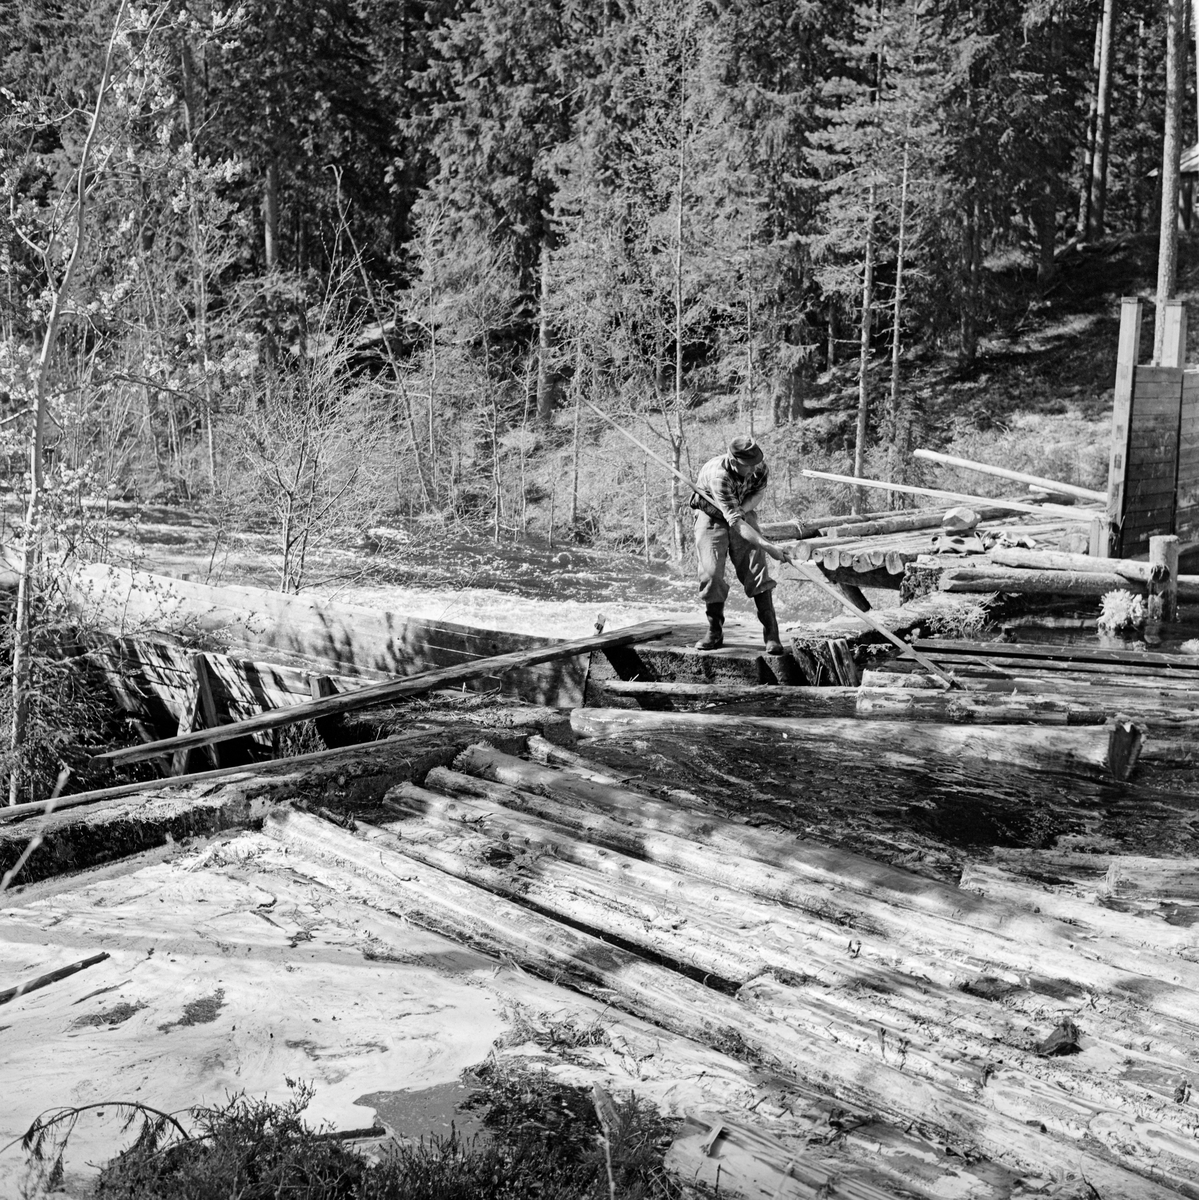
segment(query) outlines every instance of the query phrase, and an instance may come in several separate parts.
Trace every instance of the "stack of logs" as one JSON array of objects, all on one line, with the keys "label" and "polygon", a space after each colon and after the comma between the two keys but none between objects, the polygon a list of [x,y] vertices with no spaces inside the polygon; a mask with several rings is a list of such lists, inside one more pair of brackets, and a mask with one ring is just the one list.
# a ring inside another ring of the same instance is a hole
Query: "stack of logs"
[{"label": "stack of logs", "polygon": [[[1017,595],[1064,596],[1097,599],[1114,590],[1148,594],[1150,620],[1175,620],[1179,602],[1199,602],[1199,575],[1178,575],[1179,541],[1174,535],[1150,538],[1150,560],[1112,559],[1038,549],[998,548],[983,556],[973,556],[947,566],[943,558],[936,565],[942,567],[938,586],[943,592],[1002,593]],[[921,566],[931,565],[922,559]]]},{"label": "stack of logs", "polygon": [[[296,871],[340,871],[355,889],[411,919],[583,990],[688,1037],[749,1057],[810,1095],[825,1094],[858,1120],[885,1118],[901,1138],[922,1139],[1026,1177],[1034,1191],[1055,1179],[1083,1177],[1092,1194],[1160,1199],[1192,1193],[1199,1153],[1188,1079],[1198,1035],[1193,932],[1097,907],[1086,919],[1053,917],[1035,903],[981,898],[977,881],[966,891],[847,853],[662,801],[551,745],[531,747],[550,762],[529,762],[478,745],[416,784],[400,784],[387,795],[385,823],[347,831],[300,814],[268,824],[266,832],[290,847]],[[602,714],[577,709],[574,730],[596,747],[607,737]]]}]

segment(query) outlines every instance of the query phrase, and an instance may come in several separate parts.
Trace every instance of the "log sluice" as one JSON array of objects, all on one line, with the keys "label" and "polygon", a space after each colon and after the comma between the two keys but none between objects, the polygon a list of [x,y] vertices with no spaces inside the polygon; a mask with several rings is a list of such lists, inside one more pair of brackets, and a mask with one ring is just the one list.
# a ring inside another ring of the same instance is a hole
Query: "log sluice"
[{"label": "log sluice", "polygon": [[[1189,1098],[1199,1020],[1199,937],[1177,927],[1159,941],[1157,920],[1124,913],[1114,923],[1101,905],[1046,912],[1037,893],[1015,888],[995,899],[975,874],[960,889],[845,851],[753,827],[614,778],[603,762],[561,757],[542,743],[543,763],[476,745],[424,777],[389,790],[375,819],[350,831],[297,812],[267,822],[267,831],[295,855],[295,869],[321,880],[330,873],[410,919],[581,990],[701,1043],[729,1048],[812,1097],[825,1095],[861,1119],[883,1120],[899,1138],[1043,1181],[1082,1178],[1102,1196],[1194,1196],[1199,1175],[1199,1113]],[[603,749],[591,713],[579,709],[571,720],[586,752]],[[1070,1053],[1052,1053],[1054,1031],[1066,1029]],[[874,1165],[848,1154],[848,1175]]]},{"label": "log sluice", "polygon": [[[927,610],[916,601],[886,618],[939,668],[952,672],[951,688],[844,617],[836,619],[819,687],[801,653],[773,656],[733,627],[723,651],[697,655],[692,630],[651,623],[571,642],[453,648],[453,658],[375,674],[255,665],[249,694],[236,659],[118,643],[91,647],[89,663],[111,675],[130,714],[151,703],[157,685],[172,736],[97,758],[179,765],[180,757],[263,753],[284,727],[311,720],[328,748],[307,756],[317,782],[276,784],[266,770],[249,780],[263,829],[298,875],[655,1024],[705,1053],[731,1056],[792,1096],[787,1153],[725,1113],[760,1172],[741,1195],[881,1197],[1199,1197],[1199,889],[1193,863],[1199,828],[1199,659],[1185,655],[925,637]],[[410,698],[513,672],[532,689],[505,738],[429,726],[359,746],[336,745],[363,733],[339,724],[373,706],[402,721]],[[709,1146],[698,1133],[678,1145],[676,1161],[706,1179]],[[342,763],[381,761],[356,791]]]}]

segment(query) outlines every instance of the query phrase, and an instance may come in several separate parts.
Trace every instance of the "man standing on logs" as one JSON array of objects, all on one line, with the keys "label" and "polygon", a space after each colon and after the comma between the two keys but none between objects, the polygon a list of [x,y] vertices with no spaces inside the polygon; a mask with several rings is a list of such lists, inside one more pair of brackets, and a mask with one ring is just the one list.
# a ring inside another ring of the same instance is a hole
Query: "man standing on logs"
[{"label": "man standing on logs", "polygon": [[738,579],[755,603],[762,628],[767,654],[783,654],[772,596],[776,583],[767,572],[767,555],[785,562],[787,553],[761,536],[755,511],[763,498],[768,480],[768,471],[762,449],[751,436],[742,435],[731,440],[726,454],[708,460],[698,474],[690,505],[696,511],[695,526],[700,592],[706,606],[708,636],[695,647],[706,652],[723,646],[724,607],[729,590],[725,578],[726,561],[730,556]]}]

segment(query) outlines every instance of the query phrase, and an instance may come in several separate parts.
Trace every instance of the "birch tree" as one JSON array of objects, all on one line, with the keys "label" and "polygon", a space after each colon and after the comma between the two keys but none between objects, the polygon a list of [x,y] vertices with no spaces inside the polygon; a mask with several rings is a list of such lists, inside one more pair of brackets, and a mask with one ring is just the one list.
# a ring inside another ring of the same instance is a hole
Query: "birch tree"
[{"label": "birch tree", "polygon": [[[118,47],[126,30],[127,0],[121,0],[113,24],[90,119],[75,172],[74,202],[69,225],[62,227],[42,250],[52,295],[35,374],[32,429],[29,440],[28,496],[22,534],[21,555],[13,637],[11,721],[8,791],[10,805],[19,802],[22,779],[21,763],[25,740],[31,688],[35,599],[37,589],[42,535],[42,510],[45,485],[44,462],[47,418],[56,343],[70,302],[75,273],[87,248],[91,159],[109,92]],[[65,253],[65,262],[56,276],[56,256]]]}]

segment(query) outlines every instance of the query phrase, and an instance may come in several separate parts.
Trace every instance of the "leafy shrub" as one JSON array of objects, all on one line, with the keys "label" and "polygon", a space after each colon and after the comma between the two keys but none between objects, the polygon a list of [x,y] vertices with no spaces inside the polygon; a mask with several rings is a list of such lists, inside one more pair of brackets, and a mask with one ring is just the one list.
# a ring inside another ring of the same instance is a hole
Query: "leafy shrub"
[{"label": "leafy shrub", "polygon": [[[690,1193],[663,1170],[662,1162],[673,1136],[674,1124],[633,1096],[615,1101],[602,1092],[558,1082],[548,1075],[487,1064],[477,1072],[478,1086],[465,1105],[479,1113],[486,1133],[468,1142],[456,1132],[411,1143],[394,1143],[370,1161],[328,1134],[312,1130],[301,1117],[313,1094],[310,1085],[293,1085],[293,1097],[282,1105],[235,1095],[222,1107],[198,1107],[190,1111],[191,1131],[174,1118],[139,1105],[107,1105],[125,1115],[127,1128],[142,1122],[133,1144],[103,1167],[93,1194],[103,1200],[274,1200],[478,1200],[679,1200]],[[38,1119],[23,1142],[46,1187],[53,1188],[62,1180],[62,1151],[83,1109],[61,1109]]]}]

